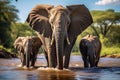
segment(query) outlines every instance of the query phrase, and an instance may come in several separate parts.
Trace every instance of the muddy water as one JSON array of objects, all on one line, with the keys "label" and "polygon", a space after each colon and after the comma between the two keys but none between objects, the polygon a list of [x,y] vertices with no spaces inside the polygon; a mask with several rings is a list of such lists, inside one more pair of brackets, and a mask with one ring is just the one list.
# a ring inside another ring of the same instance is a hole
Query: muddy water
[{"label": "muddy water", "polygon": [[0,80],[120,80],[120,58],[116,59],[118,58],[101,58],[99,63],[99,67],[97,68],[87,69],[89,68],[85,69],[83,68],[83,64],[82,60],[80,56],[71,56],[70,62],[70,66],[69,70],[63,70],[61,71],[45,68],[46,66],[46,61],[44,57],[45,56],[38,56],[37,60],[36,65],[38,68],[34,69],[30,69],[26,70],[27,69],[20,68],[16,65],[18,65],[20,64],[20,60],[16,58],[17,59],[0,59]]}]

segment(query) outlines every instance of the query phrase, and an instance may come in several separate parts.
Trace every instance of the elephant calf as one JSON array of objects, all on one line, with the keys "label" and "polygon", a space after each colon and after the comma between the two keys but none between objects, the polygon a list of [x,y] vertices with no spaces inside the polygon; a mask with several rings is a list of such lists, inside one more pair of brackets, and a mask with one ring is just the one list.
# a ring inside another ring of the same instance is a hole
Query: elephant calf
[{"label": "elephant calf", "polygon": [[39,50],[39,48],[40,48],[42,44],[39,38],[34,36],[32,37],[28,36],[26,37],[19,37],[15,40],[14,45],[14,46],[18,51],[20,53],[22,65],[21,64],[22,67],[25,66],[28,68],[29,66],[34,67],[37,56],[37,54]]},{"label": "elephant calf", "polygon": [[97,67],[99,61],[101,48],[101,43],[98,37],[90,35],[86,35],[88,36],[83,37],[81,41],[80,42],[79,47],[82,57],[82,58],[84,62],[84,67],[89,67],[89,63],[90,65],[90,67]]}]

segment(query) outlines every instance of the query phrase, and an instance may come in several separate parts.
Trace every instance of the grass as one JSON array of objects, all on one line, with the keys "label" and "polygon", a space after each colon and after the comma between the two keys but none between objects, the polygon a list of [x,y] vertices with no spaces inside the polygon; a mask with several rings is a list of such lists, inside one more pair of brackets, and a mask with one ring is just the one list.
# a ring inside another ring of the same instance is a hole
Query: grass
[{"label": "grass", "polygon": [[101,51],[101,56],[105,56],[114,54],[118,54],[119,56],[120,52],[120,48],[118,47],[103,47]]}]

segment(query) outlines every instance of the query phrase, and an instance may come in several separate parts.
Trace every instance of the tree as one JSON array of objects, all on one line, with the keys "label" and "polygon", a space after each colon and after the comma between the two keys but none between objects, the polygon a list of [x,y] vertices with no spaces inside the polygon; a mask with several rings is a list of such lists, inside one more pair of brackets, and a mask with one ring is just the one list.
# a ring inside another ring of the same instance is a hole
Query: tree
[{"label": "tree", "polygon": [[16,6],[10,5],[10,1],[8,0],[0,0],[0,40],[2,45],[6,47],[10,47],[10,43],[12,39],[11,36],[10,32],[11,34],[11,22],[16,22],[17,19],[18,21],[18,17],[16,13],[19,11],[14,7]]},{"label": "tree", "polygon": [[[111,43],[118,46],[119,48],[120,46],[120,33],[119,35],[120,29],[120,25],[116,26],[112,26],[112,30],[111,28],[110,33],[108,37],[109,43]],[[112,46],[113,46],[113,45],[112,44]]]},{"label": "tree", "polygon": [[26,23],[12,23],[11,29],[12,28],[11,34],[13,41],[13,43],[15,39],[21,36],[36,36],[36,34],[34,30]]},{"label": "tree", "polygon": [[118,25],[116,24],[120,23],[120,12],[115,12],[114,10],[110,9],[109,10],[103,11],[91,11],[91,13],[93,17],[94,22],[91,26],[97,35],[98,35],[98,37],[100,32],[105,38],[112,27],[114,25]]}]

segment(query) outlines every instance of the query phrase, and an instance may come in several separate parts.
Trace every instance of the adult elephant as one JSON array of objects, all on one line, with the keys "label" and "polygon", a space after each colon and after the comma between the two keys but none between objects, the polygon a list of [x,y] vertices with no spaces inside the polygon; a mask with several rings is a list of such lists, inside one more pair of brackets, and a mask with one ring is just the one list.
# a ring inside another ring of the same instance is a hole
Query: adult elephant
[{"label": "adult elephant", "polygon": [[84,62],[84,67],[89,67],[89,63],[90,65],[90,67],[97,67],[99,61],[101,48],[101,43],[98,37],[90,35],[86,35],[88,36],[83,37],[81,41],[80,42],[79,47],[82,57],[82,58]]},{"label": "adult elephant", "polygon": [[14,45],[14,46],[20,54],[21,59],[20,57],[22,65],[21,64],[22,68],[24,66],[28,68],[29,66],[34,67],[37,56],[37,54],[39,50],[39,48],[40,48],[42,44],[39,38],[35,36],[30,37],[32,36],[29,36],[25,37],[19,37],[15,40]]},{"label": "adult elephant", "polygon": [[[29,14],[27,20],[27,21],[31,27],[35,30],[36,30],[38,35],[41,40],[45,50],[48,54],[49,63],[49,67],[56,67],[56,65],[58,69],[68,68],[70,58],[70,54],[73,46],[75,42],[78,35],[90,25],[93,21],[88,9],[83,5],[71,5],[66,7],[60,6],[55,7],[52,5],[48,5],[43,4],[35,6]],[[63,58],[64,55],[64,60]]]}]

